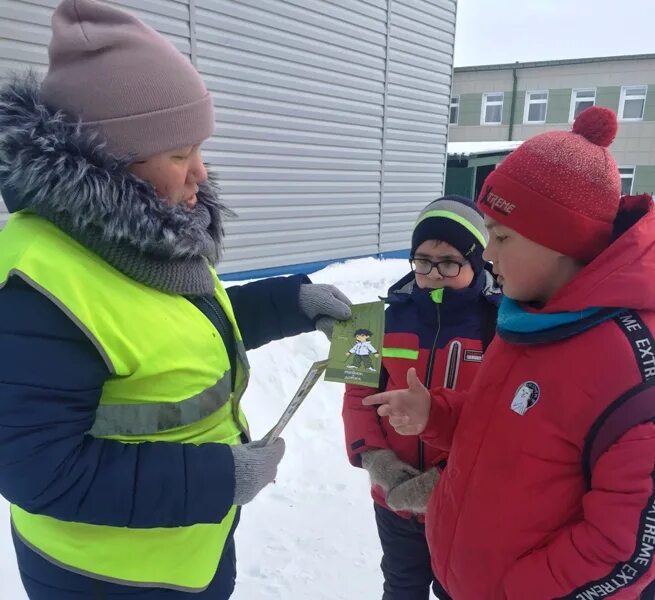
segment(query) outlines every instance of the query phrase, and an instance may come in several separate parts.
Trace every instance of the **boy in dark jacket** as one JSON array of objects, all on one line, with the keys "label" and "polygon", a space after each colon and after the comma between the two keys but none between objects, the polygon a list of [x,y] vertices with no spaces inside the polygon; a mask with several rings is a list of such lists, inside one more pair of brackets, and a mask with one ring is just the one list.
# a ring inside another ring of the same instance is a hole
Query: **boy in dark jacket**
[{"label": "boy in dark jacket", "polygon": [[[488,236],[482,217],[472,201],[458,196],[448,196],[431,202],[420,214],[412,236],[410,263],[413,271],[390,288],[387,299],[381,391],[405,388],[408,368],[414,367],[427,388],[467,389],[479,367],[485,346],[493,336],[499,292],[489,272],[485,270],[482,255]],[[386,419],[380,419],[372,407],[362,407],[362,399],[377,390],[355,385],[346,385],[343,413],[347,448],[351,464],[367,469],[371,477],[376,520],[383,550],[384,600],[427,600],[433,579],[423,521],[428,499],[447,455],[424,445],[418,437],[404,437],[396,433]],[[435,588],[442,600],[447,597]]]}]

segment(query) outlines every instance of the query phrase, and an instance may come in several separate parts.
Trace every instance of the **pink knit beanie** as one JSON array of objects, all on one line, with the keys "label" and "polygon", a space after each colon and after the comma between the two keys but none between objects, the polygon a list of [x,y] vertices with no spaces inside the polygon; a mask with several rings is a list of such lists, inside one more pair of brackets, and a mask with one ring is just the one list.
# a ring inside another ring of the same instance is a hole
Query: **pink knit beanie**
[{"label": "pink knit beanie", "polygon": [[107,141],[107,150],[116,155],[126,155],[137,161],[165,151],[201,143],[213,133],[214,119],[212,99],[194,66],[163,36],[128,13],[95,0],[61,0],[52,17],[52,37],[49,48],[49,71],[42,84],[41,99],[48,107],[63,111],[71,118],[80,119],[84,125],[99,130]]}]

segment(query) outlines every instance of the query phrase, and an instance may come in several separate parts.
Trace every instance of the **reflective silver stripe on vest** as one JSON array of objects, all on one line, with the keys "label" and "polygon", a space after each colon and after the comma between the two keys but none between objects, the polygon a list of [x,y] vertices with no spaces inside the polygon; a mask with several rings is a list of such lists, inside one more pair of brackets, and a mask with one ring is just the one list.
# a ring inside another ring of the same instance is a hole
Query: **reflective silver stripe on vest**
[{"label": "reflective silver stripe on vest", "polygon": [[128,585],[131,587],[158,588],[162,588],[191,593],[197,593],[206,590],[210,584],[201,588],[193,588],[162,582],[138,582],[113,578],[89,571],[78,569],[72,566],[59,561],[46,554],[46,553],[23,537],[15,526],[12,518],[10,521],[12,530],[24,545],[50,563],[60,568],[86,577],[120,585]]},{"label": "reflective silver stripe on vest", "polygon": [[231,373],[229,369],[217,383],[192,397],[178,402],[168,402],[108,405],[101,404],[96,411],[96,420],[89,434],[96,436],[123,435],[145,435],[152,434],[191,424],[206,418],[218,410],[230,400],[231,390]]},{"label": "reflective silver stripe on vest", "polygon": [[116,371],[108,355],[102,346],[92,333],[87,328],[60,300],[43,287],[37,283],[26,274],[16,269],[11,269],[7,275],[7,280],[0,285],[0,290],[5,286],[11,276],[15,275],[22,279],[25,283],[54,303],[82,332],[90,341],[99,353],[106,365],[111,375],[115,375]]},{"label": "reflective silver stripe on vest", "polygon": [[243,365],[245,370],[248,371],[250,367],[250,365],[247,357],[246,350],[245,346],[242,341],[237,341],[236,344],[237,356],[241,361]]}]

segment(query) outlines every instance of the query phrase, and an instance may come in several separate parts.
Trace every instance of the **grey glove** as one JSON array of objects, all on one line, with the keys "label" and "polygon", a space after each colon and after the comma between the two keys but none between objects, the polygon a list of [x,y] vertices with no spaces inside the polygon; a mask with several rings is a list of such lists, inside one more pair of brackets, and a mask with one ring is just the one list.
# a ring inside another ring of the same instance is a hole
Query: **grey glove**
[{"label": "grey glove", "polygon": [[362,465],[369,473],[372,483],[381,486],[386,493],[400,484],[413,478],[420,474],[419,470],[400,460],[392,450],[384,449],[378,449],[376,450],[370,450],[362,453]]},{"label": "grey glove", "polygon": [[316,319],[315,328],[324,333],[330,340],[336,320],[343,321],[349,319],[352,315],[350,307],[351,301],[339,289],[332,285],[322,284],[301,284],[298,301],[301,310],[311,321]]},{"label": "grey glove", "polygon": [[267,485],[275,480],[277,472],[277,467],[285,452],[285,444],[283,438],[278,438],[271,445],[265,446],[263,441],[256,441],[231,447],[233,455],[235,468],[235,484],[234,505],[242,505],[248,503]]},{"label": "grey glove", "polygon": [[440,475],[436,468],[432,468],[420,475],[402,483],[393,488],[387,493],[386,500],[387,505],[394,511],[409,511],[416,514],[422,514],[427,511],[427,507],[432,491],[439,479]]}]

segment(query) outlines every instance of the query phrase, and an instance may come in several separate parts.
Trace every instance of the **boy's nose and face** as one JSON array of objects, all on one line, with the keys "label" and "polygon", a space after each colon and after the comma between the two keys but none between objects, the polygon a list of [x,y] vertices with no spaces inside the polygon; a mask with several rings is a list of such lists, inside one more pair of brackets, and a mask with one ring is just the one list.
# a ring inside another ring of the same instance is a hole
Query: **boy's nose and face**
[{"label": "boy's nose and face", "polygon": [[493,263],[493,269],[506,296],[517,301],[544,304],[582,269],[583,265],[569,257],[536,243],[485,215],[485,223],[489,232],[489,242],[483,254],[485,260]]},{"label": "boy's nose and face", "polygon": [[436,268],[432,268],[429,274],[425,275],[414,273],[418,287],[422,289],[434,289],[448,287],[456,289],[460,289],[468,287],[472,283],[474,276],[474,272],[472,266],[456,248],[446,242],[433,240],[426,240],[417,247],[413,257],[419,259],[423,258],[433,262],[450,261],[456,262],[462,265],[459,274],[454,277],[445,277],[440,274]]}]

